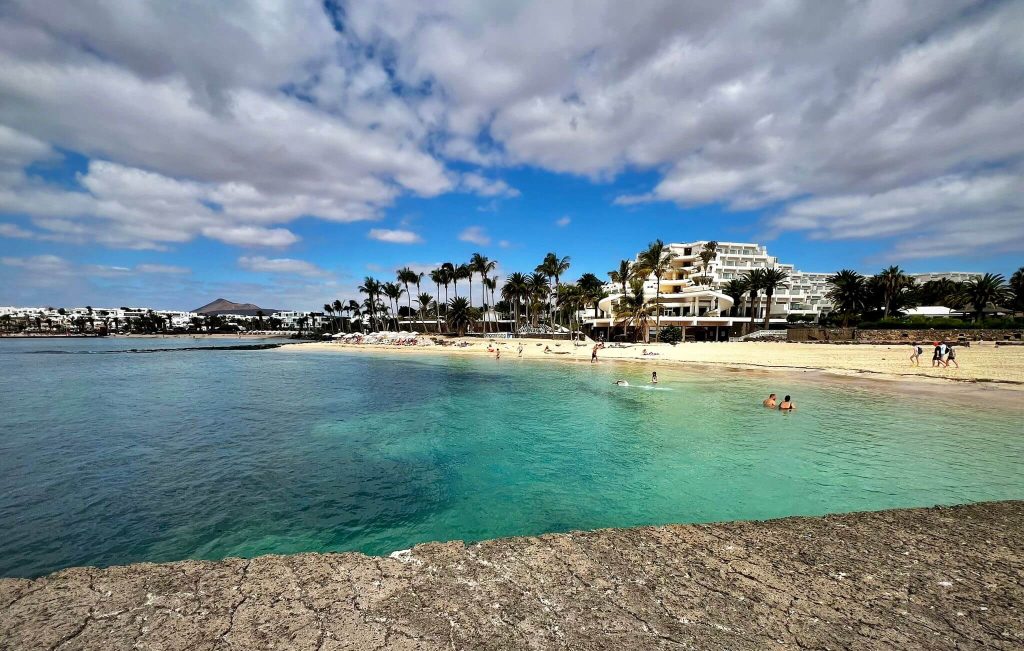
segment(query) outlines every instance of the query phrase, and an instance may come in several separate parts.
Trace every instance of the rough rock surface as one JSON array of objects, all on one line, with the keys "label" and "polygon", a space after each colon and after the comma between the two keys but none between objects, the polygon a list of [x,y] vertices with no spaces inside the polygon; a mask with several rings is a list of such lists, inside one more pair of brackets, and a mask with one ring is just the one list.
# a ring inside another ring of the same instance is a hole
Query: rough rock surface
[{"label": "rough rock surface", "polygon": [[1024,639],[1024,502],[999,502],[949,508],[901,510],[762,522],[653,527],[504,539],[467,546],[457,542],[421,545],[392,559],[355,554],[311,554],[64,570],[36,580],[0,579],[0,649],[150,649],[154,650],[351,649],[874,649],[1023,648]]}]

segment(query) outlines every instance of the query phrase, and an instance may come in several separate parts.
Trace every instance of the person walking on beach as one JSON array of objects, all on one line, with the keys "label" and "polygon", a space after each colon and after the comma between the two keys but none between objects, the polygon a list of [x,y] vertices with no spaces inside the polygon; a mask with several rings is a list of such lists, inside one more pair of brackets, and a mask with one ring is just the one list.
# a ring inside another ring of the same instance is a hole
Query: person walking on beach
[{"label": "person walking on beach", "polygon": [[932,365],[934,367],[942,365],[942,351],[939,342],[934,342]]},{"label": "person walking on beach", "polygon": [[910,358],[913,366],[919,366],[919,359],[923,352],[923,348],[917,343],[913,343],[912,346],[912,354]]},{"label": "person walking on beach", "polygon": [[499,348],[496,348],[496,354],[495,358],[496,360],[500,360],[501,352]]},{"label": "person walking on beach", "polygon": [[792,401],[790,395],[786,395],[784,399],[778,406],[778,410],[783,411],[792,411],[796,409],[795,405]]},{"label": "person walking on beach", "polygon": [[770,409],[775,409],[777,402],[776,393],[771,393],[763,402],[763,406]]},{"label": "person walking on beach", "polygon": [[598,344],[595,344],[592,350],[591,363],[595,363],[597,361],[598,353]]},{"label": "person walking on beach", "polygon": [[956,356],[955,349],[951,343],[947,348],[947,355],[945,365],[948,369],[949,364],[952,363],[959,369],[959,365],[956,360]]},{"label": "person walking on beach", "polygon": [[518,357],[522,357],[524,349],[524,347],[522,343],[520,343],[518,347]]}]

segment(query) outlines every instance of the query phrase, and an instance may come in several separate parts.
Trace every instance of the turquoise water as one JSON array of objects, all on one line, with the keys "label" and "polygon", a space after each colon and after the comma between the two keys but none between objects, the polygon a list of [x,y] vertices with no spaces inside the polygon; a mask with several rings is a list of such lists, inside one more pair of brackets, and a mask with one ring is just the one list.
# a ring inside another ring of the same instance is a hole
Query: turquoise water
[{"label": "turquoise water", "polygon": [[[32,576],[69,566],[330,550],[357,550],[381,554],[429,540],[466,539],[627,525],[757,518],[1024,497],[1024,410],[954,402],[959,387],[949,384],[950,402],[890,394],[887,385],[825,384],[812,378],[659,368],[660,389],[612,386],[619,376],[641,385],[649,373],[638,367],[448,357],[228,350],[96,354],[129,348],[193,346],[192,340],[0,340],[0,576]],[[792,393],[801,410],[792,414],[769,412],[758,405],[769,391]]]}]

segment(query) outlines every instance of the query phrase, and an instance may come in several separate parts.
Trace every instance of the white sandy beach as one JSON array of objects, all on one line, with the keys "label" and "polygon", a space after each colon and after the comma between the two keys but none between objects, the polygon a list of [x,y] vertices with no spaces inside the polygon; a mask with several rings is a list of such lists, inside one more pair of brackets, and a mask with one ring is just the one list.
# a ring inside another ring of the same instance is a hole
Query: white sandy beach
[{"label": "white sandy beach", "polygon": [[[918,367],[910,365],[910,345],[857,345],[760,342],[722,342],[718,343],[652,344],[633,344],[623,348],[605,348],[598,351],[598,363],[618,360],[647,363],[653,365],[690,364],[780,370],[811,369],[847,375],[867,375],[880,378],[927,381],[948,380],[976,382],[995,382],[1024,389],[1024,346],[995,346],[992,342],[975,343],[970,347],[957,347],[957,359],[961,368],[932,368],[931,349],[927,347]],[[523,344],[522,358],[589,362],[593,343],[577,344],[572,342],[540,339],[486,339],[468,337],[452,340],[463,346],[404,346],[347,344],[322,342],[287,345],[282,349],[313,352],[378,351],[406,354],[452,354],[488,356],[487,347],[500,348],[502,359],[517,359],[519,344]]]}]

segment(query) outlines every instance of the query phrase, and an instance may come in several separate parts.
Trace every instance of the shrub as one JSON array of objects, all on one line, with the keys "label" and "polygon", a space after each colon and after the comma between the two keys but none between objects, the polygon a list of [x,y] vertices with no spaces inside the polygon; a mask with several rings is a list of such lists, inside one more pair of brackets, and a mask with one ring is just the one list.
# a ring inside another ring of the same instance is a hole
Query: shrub
[{"label": "shrub", "polygon": [[679,343],[682,339],[683,336],[682,331],[678,326],[667,326],[662,330],[659,338],[661,342],[672,344]]}]

